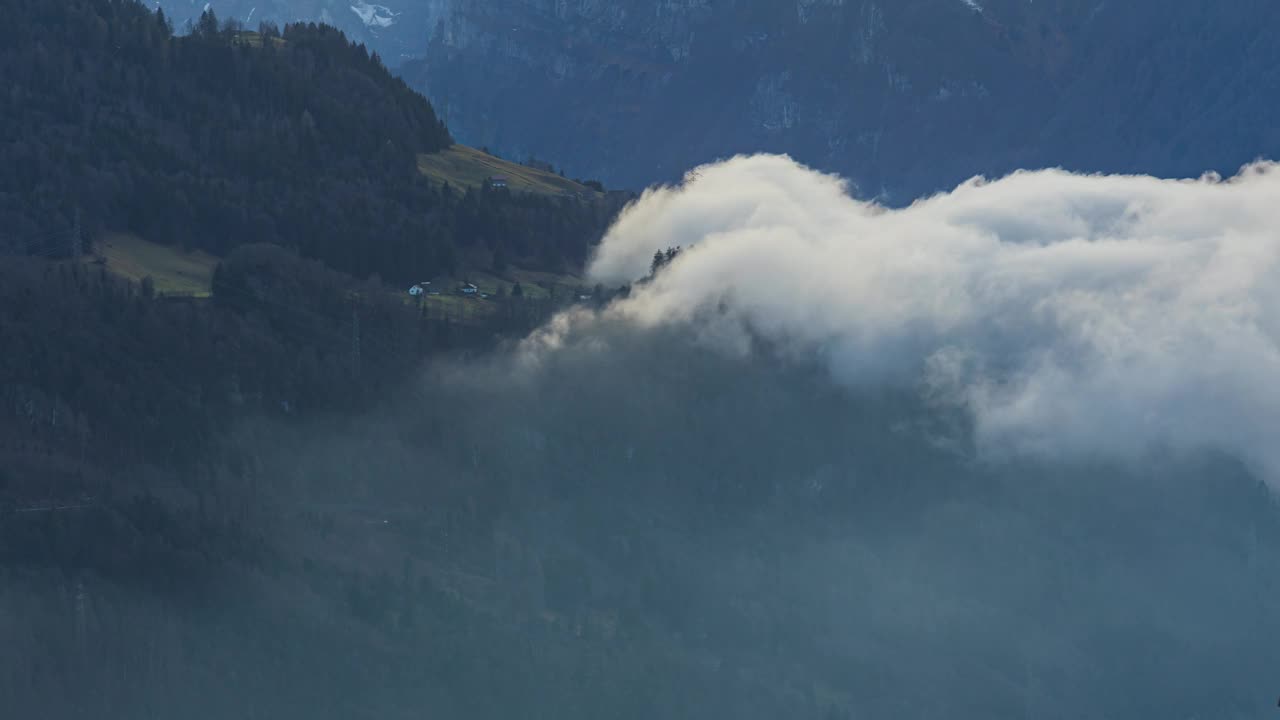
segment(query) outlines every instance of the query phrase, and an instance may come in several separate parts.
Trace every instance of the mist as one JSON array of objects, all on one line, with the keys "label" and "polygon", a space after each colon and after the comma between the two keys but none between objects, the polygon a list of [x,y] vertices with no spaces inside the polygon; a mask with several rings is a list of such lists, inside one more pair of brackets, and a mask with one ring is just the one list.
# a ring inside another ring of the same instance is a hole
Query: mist
[{"label": "mist", "polygon": [[[498,350],[435,361],[381,404],[360,413],[246,420],[219,451],[235,460],[190,515],[214,520],[246,560],[231,565],[197,543],[182,556],[209,557],[167,591],[112,577],[80,586],[50,576],[35,591],[0,591],[15,648],[1,668],[28,713],[77,718],[78,707],[108,708],[103,717],[136,717],[158,709],[194,718],[223,718],[253,707],[278,717],[707,718],[842,720],[849,718],[1262,718],[1273,712],[1280,627],[1280,515],[1274,502],[1275,339],[1272,165],[1256,165],[1232,180],[1081,177],[1050,170],[976,182],[897,211],[852,199],[842,182],[777,157],[753,157],[699,169],[682,187],[651,190],[624,213],[601,246],[590,271],[599,282],[631,283],[630,295],[595,310],[583,305]],[[79,660],[50,672],[24,660],[43,651]],[[646,281],[653,252],[678,244],[686,249]],[[73,675],[77,693],[55,693]]]},{"label": "mist", "polygon": [[[478,448],[478,473],[507,480],[515,498],[498,521],[544,569],[532,597],[553,607],[622,607],[707,666],[674,664],[692,678],[713,667],[709,696],[671,695],[661,715],[766,717],[798,712],[757,689],[759,681],[838,717],[1260,717],[1271,708],[1280,613],[1274,573],[1280,530],[1273,493],[1280,461],[1272,441],[1279,419],[1276,295],[1280,177],[1274,164],[1253,164],[1231,179],[1164,180],[1137,176],[1081,176],[1051,169],[971,182],[898,211],[855,199],[841,180],[776,156],[755,156],[698,168],[678,187],[652,189],[625,211],[598,249],[589,271],[595,282],[632,284],[630,295],[601,310],[570,311],[487,364],[434,374],[422,387],[434,406],[453,408],[444,446]],[[674,260],[649,276],[654,252],[682,246]]]},{"label": "mist", "polygon": [[[691,717],[795,714],[751,692],[752,678],[794,690],[818,707],[859,717],[1258,717],[1270,709],[1279,654],[1264,641],[1280,628],[1274,568],[1280,532],[1273,492],[1280,464],[1272,439],[1280,423],[1277,279],[1280,175],[1273,164],[1253,164],[1231,179],[1164,180],[1137,176],[1085,176],[1050,170],[976,180],[898,211],[854,199],[844,182],[777,156],[754,156],[697,168],[681,186],[651,189],[623,213],[592,258],[591,280],[632,286],[630,295],[601,310],[570,311],[484,366],[432,375],[422,390],[471,420],[451,425],[445,445],[479,447],[481,472],[508,479],[517,499],[500,521],[550,568],[575,558],[581,596],[540,586],[551,603],[632,608],[694,656],[707,656],[722,683]],[[652,254],[672,246],[684,250],[650,277]]]},{"label": "mist", "polygon": [[1058,718],[1259,717],[1270,709],[1280,615],[1274,574],[1280,530],[1272,493],[1238,456],[1201,446],[1147,448],[1140,458],[1069,437],[1051,451],[993,452],[971,407],[940,403],[929,386],[886,368],[839,373],[832,353],[812,357],[748,325],[746,344],[726,344],[727,307],[649,323],[633,315],[662,282],[662,270],[649,288],[607,311],[570,314],[508,354],[431,374],[402,427],[427,428],[407,441],[413,452],[432,446],[464,472],[507,489],[509,501],[493,511],[501,593],[518,607],[570,618],[616,612],[628,641],[610,641],[617,652],[661,645],[666,668],[624,682],[653,704],[613,706],[650,717],[855,717]]},{"label": "mist", "polygon": [[678,245],[686,251],[607,313],[639,327],[686,324],[723,349],[740,353],[762,338],[800,356],[821,358],[833,379],[846,387],[911,386],[940,403],[963,409],[972,417],[976,442],[983,453],[1140,459],[1154,449],[1221,449],[1247,459],[1276,482],[1280,459],[1273,437],[1280,428],[1280,302],[1277,261],[1280,251],[1280,170],[1272,163],[1251,164],[1231,179],[1164,180],[1140,176],[1083,176],[1056,170],[1020,172],[994,181],[979,178],[898,211],[852,198],[845,183],[780,156],[752,156],[697,168],[681,186],[652,189],[626,211],[604,239],[590,266],[590,275],[601,282],[631,282],[646,276],[653,252]]}]

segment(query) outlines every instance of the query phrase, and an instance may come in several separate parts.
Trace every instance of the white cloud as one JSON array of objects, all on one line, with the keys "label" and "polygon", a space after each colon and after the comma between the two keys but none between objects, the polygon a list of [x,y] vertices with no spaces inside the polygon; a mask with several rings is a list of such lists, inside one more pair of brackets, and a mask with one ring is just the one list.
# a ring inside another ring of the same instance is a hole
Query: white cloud
[{"label": "white cloud", "polygon": [[834,378],[854,388],[886,383],[920,383],[972,412],[980,445],[987,452],[1075,453],[1137,456],[1153,445],[1221,447],[1263,466],[1274,479],[1280,474],[1280,270],[1280,168],[1271,164],[1250,165],[1237,178],[1177,181],[1138,176],[1080,176],[1056,170],[1021,172],[989,183],[980,179],[896,211],[849,198],[841,179],[807,169],[782,156],[753,156],[698,168],[681,187],[651,189],[618,219],[590,266],[591,279],[615,283],[643,277],[655,250],[677,245],[687,248],[672,265],[606,312],[641,327],[690,323],[729,347],[743,348],[749,335],[762,336],[826,361]]}]

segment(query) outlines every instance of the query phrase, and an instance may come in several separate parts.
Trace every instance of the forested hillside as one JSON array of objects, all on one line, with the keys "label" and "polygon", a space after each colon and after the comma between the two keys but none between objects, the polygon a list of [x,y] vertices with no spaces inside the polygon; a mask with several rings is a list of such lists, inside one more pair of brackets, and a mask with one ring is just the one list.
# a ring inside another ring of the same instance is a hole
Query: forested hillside
[{"label": "forested hillside", "polygon": [[[404,378],[431,354],[490,343],[497,334],[526,331],[552,311],[555,301],[524,296],[495,298],[471,313],[455,302],[408,305],[407,282],[480,270],[500,273],[514,262],[552,270],[578,267],[616,208],[603,198],[555,197],[434,183],[419,170],[420,159],[448,148],[452,141],[428,102],[391,76],[378,60],[331,28],[305,24],[247,32],[206,12],[190,35],[177,37],[163,15],[130,0],[76,0],[54,3],[1,0],[8,23],[0,31],[0,69],[9,101],[0,114],[0,334],[0,389],[8,408],[0,422],[10,429],[9,460],[33,481],[10,488],[15,502],[30,501],[44,477],[62,477],[63,462],[73,459],[77,475],[111,474],[140,462],[166,467],[199,462],[236,421],[257,414],[297,414],[359,407]],[[158,300],[145,264],[125,270],[108,238],[120,232],[213,255],[212,303]]]},{"label": "forested hillside", "polygon": [[[566,198],[529,197],[471,189],[465,193],[434,185],[419,172],[418,157],[450,147],[452,139],[429,103],[388,72],[379,58],[330,27],[299,24],[249,33],[206,12],[189,35],[177,37],[164,16],[130,0],[75,0],[54,3],[2,0],[5,26],[0,32],[0,76],[5,77],[5,112],[0,115],[0,225],[9,247],[30,250],[31,240],[80,226],[89,240],[103,230],[131,231],[156,242],[200,248],[221,256],[243,243],[262,241],[285,245],[359,278],[374,272],[399,282],[487,263],[494,254],[551,268],[580,265],[610,214],[602,205]],[[74,248],[43,245],[37,252],[66,254]]]}]

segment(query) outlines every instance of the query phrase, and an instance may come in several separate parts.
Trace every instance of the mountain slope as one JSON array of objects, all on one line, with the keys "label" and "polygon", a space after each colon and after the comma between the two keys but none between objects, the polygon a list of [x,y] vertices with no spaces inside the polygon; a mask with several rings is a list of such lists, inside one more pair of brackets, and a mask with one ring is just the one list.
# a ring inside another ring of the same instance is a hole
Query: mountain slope
[{"label": "mountain slope", "polygon": [[1280,19],[1275,4],[1137,1],[1124,3],[928,0],[888,3],[871,0],[721,3],[680,0],[655,5],[631,0],[555,5],[526,0],[451,3],[430,36],[426,58],[403,66],[403,75],[429,95],[461,138],[515,155],[554,155],[576,174],[599,175],[610,183],[635,186],[676,177],[694,164],[738,152],[779,151],[855,178],[865,196],[885,193],[901,202],[981,173],[998,174],[1019,167],[1060,165],[1088,171],[1141,171],[1194,176],[1207,169],[1230,171],[1254,157],[1280,150],[1280,136],[1266,121],[1266,110],[1280,97],[1280,51],[1265,35]]}]

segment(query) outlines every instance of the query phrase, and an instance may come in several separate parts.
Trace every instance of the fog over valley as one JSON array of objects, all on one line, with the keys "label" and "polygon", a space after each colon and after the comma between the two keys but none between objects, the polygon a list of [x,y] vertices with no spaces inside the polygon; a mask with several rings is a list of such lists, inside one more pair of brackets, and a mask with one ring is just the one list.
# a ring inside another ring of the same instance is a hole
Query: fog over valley
[{"label": "fog over valley", "polygon": [[688,322],[724,346],[744,349],[759,338],[801,356],[820,358],[837,382],[855,388],[918,383],[929,399],[970,412],[983,453],[1080,453],[1135,458],[1155,447],[1227,450],[1277,476],[1271,436],[1280,425],[1280,399],[1271,395],[1270,380],[1280,375],[1277,212],[1273,202],[1280,178],[1273,164],[1250,165],[1233,178],[1172,181],[1140,176],[1084,176],[1055,171],[1022,172],[990,182],[980,178],[897,211],[851,199],[841,181],[775,156],[743,157],[694,170],[683,187],[650,189],[606,235],[588,270],[606,283],[632,280],[646,274],[653,252],[674,245],[687,249],[652,281],[606,313],[642,326]]}]

